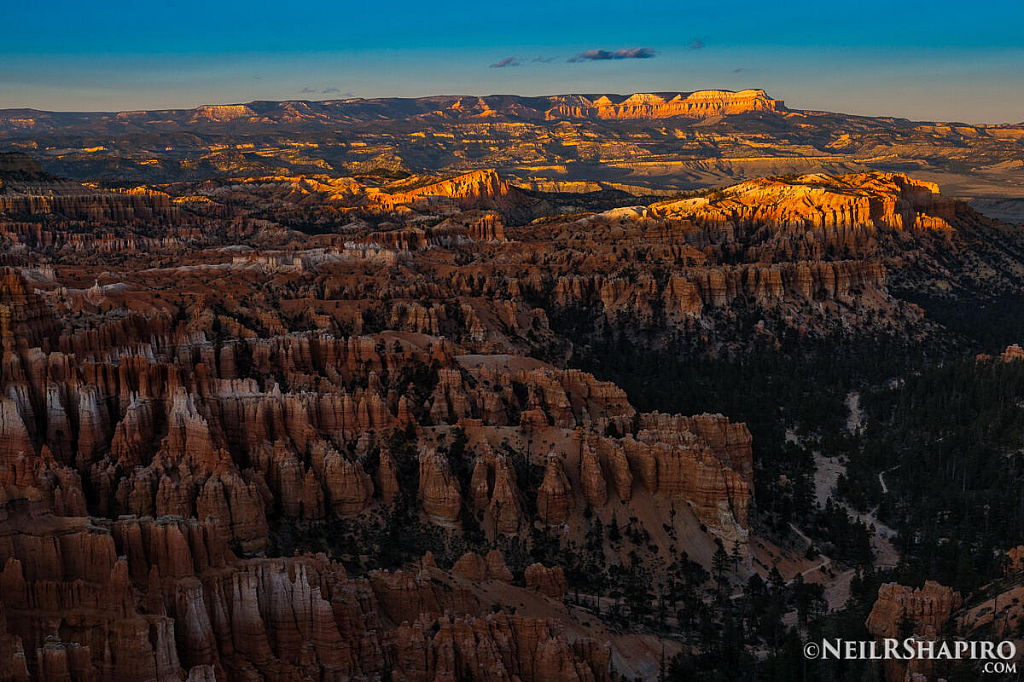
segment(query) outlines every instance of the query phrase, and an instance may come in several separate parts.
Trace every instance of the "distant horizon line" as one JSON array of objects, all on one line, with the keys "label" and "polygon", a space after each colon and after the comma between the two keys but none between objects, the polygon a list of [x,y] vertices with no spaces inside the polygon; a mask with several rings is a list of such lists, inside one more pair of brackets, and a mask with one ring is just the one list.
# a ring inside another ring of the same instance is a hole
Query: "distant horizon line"
[{"label": "distant horizon line", "polygon": [[193,106],[99,110],[75,109],[42,109],[30,106],[16,107],[0,107],[0,111],[30,110],[45,113],[101,114],[108,113],[112,114],[157,111],[191,111],[205,107],[228,106],[241,106],[258,103],[288,103],[292,102],[319,103],[389,100],[423,100],[437,98],[454,98],[473,97],[477,98],[508,97],[539,99],[558,97],[620,97],[625,99],[638,95],[683,95],[687,96],[703,92],[721,92],[737,94],[745,92],[758,92],[775,101],[785,101],[770,96],[764,88],[744,88],[737,90],[725,88],[701,88],[694,90],[655,90],[637,91],[626,94],[607,92],[557,92],[534,95],[526,95],[508,92],[504,93],[499,92],[487,94],[461,93],[440,93],[412,96],[390,95],[371,97],[355,96],[318,99],[291,98],[275,99],[254,99],[246,101],[224,102],[208,102]]},{"label": "distant horizon line", "polygon": [[211,107],[246,106],[256,104],[281,104],[292,103],[325,104],[404,100],[414,101],[418,100],[472,98],[484,99],[504,97],[528,99],[547,99],[560,97],[611,98],[621,98],[621,102],[638,95],[652,95],[661,97],[676,96],[690,96],[698,93],[717,92],[736,94],[747,92],[759,93],[768,98],[783,105],[790,112],[817,114],[833,114],[852,117],[899,120],[915,123],[960,124],[982,127],[1000,127],[1023,125],[1024,120],[1017,122],[1009,121],[1000,123],[978,122],[974,123],[963,120],[924,119],[885,114],[875,115],[850,113],[825,109],[809,108],[793,108],[785,105],[786,100],[773,97],[763,87],[735,89],[725,88],[704,88],[693,90],[655,90],[637,91],[627,94],[604,92],[561,92],[533,95],[500,92],[482,95],[469,93],[442,93],[413,96],[390,95],[371,97],[358,96],[317,99],[290,98],[278,99],[254,99],[246,101],[201,103],[193,106],[99,110],[71,109],[42,109],[30,106],[12,107],[0,107],[0,113],[27,111],[48,114],[90,115],[196,111]]}]

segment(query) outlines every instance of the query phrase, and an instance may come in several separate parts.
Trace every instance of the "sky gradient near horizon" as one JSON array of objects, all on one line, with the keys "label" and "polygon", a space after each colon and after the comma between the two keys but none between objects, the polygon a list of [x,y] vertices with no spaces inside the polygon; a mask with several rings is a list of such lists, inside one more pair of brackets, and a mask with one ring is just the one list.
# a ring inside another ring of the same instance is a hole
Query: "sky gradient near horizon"
[{"label": "sky gradient near horizon", "polygon": [[397,0],[385,4],[232,2],[109,2],[102,5],[55,0],[43,11],[29,3],[9,4],[4,11],[8,31],[0,45],[0,107],[74,111],[186,108],[204,104],[270,100],[462,94],[620,93],[759,87],[795,108],[973,123],[1024,122],[1024,11],[1018,2],[998,0],[970,7],[944,2],[891,3],[868,0],[855,4],[820,1],[695,3],[665,0],[630,4],[613,1],[484,3],[456,0],[434,4]]}]

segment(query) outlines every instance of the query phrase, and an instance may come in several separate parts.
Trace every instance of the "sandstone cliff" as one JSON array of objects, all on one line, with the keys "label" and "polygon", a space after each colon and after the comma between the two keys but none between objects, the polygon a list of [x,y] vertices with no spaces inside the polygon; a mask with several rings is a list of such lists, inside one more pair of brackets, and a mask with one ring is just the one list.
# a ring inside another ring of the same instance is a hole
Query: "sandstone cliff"
[{"label": "sandstone cliff", "polygon": [[869,631],[877,637],[898,637],[900,620],[905,619],[913,625],[914,634],[933,637],[941,631],[952,615],[962,604],[962,599],[959,593],[934,581],[927,581],[922,588],[912,588],[894,583],[886,583],[880,587],[878,597],[866,622]]},{"label": "sandstone cliff", "polygon": [[786,111],[782,101],[771,99],[764,90],[745,90],[737,92],[718,90],[705,90],[691,93],[667,94],[634,94],[625,98],[605,95],[591,99],[583,96],[557,98],[553,106],[544,113],[547,119],[569,119],[592,118],[616,120],[660,119],[675,117],[697,118],[701,119],[752,112],[765,112],[780,113]]}]

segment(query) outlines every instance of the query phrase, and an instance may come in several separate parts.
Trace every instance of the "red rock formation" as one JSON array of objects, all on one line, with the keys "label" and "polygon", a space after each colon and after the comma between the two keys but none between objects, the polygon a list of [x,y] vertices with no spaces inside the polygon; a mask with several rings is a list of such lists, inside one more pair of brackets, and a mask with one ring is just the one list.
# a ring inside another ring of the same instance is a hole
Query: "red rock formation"
[{"label": "red rock formation", "polygon": [[525,569],[525,577],[528,588],[537,590],[546,595],[558,600],[563,600],[566,590],[566,581],[563,571],[560,567],[548,568],[536,562]]},{"label": "red rock formation", "polygon": [[[102,224],[115,223],[141,225],[156,222],[174,224],[181,220],[180,209],[171,203],[170,197],[165,193],[144,188],[135,188],[124,191],[101,190],[69,181],[41,178],[5,182],[7,191],[0,197],[0,211],[16,215],[35,215],[53,214],[69,220],[85,220]],[[48,234],[49,239],[60,239],[60,232]]]},{"label": "red rock formation", "polygon": [[374,593],[381,603],[381,607],[386,615],[396,624],[415,622],[421,615],[438,616],[442,610],[439,599],[432,584],[428,579],[403,571],[391,573],[384,571],[374,571],[369,574],[369,580]]},{"label": "red rock formation", "polygon": [[511,571],[507,566],[504,558],[501,552],[497,550],[490,550],[485,558],[486,566],[486,577],[491,580],[495,580],[508,583],[512,582],[513,576]]},{"label": "red rock formation", "polygon": [[609,649],[586,642],[570,644],[555,622],[500,614],[477,617],[446,616],[438,620],[436,633],[431,634],[432,623],[424,620],[398,628],[396,647],[396,668],[404,672],[408,679],[423,682],[440,679],[460,679],[468,672],[473,679],[493,681],[520,679],[524,682],[543,682],[549,680],[577,680],[581,682],[603,682],[610,679],[608,673]]},{"label": "red rock formation", "polygon": [[[650,219],[682,221],[700,230],[723,231],[731,237],[738,231],[748,246],[744,256],[749,261],[818,259],[825,255],[857,257],[877,249],[879,232],[914,230],[951,230],[950,222],[967,210],[965,204],[940,196],[936,184],[915,180],[902,174],[866,173],[841,176],[807,175],[792,179],[759,179],[736,185],[711,196],[659,203],[650,207]],[[810,273],[795,273],[789,286],[796,293],[815,296],[820,288],[811,284]],[[774,283],[770,279],[766,284],[770,289]],[[811,262],[808,266],[825,265]]]},{"label": "red rock formation", "polygon": [[392,504],[395,500],[399,493],[399,484],[397,478],[397,471],[389,453],[386,450],[381,452],[379,462],[378,479],[377,483],[381,498],[385,504]]},{"label": "red rock formation", "polygon": [[745,90],[737,92],[717,90],[705,90],[691,93],[681,93],[668,98],[661,95],[638,93],[623,99],[604,96],[591,100],[582,96],[564,97],[545,113],[548,119],[567,118],[571,119],[588,118],[623,120],[671,118],[676,116],[691,118],[708,118],[754,111],[780,112],[786,109],[781,101],[772,99],[762,90]]},{"label": "red rock formation", "polygon": [[496,529],[499,533],[512,534],[518,532],[523,514],[515,474],[510,465],[504,458],[498,458],[495,468],[494,484],[488,509],[494,520]]},{"label": "red rock formation", "polygon": [[590,506],[601,507],[607,502],[608,497],[607,484],[598,457],[587,443],[582,443],[581,454],[580,476],[585,500]]},{"label": "red rock formation", "polygon": [[539,519],[550,525],[556,525],[564,523],[568,518],[574,506],[571,485],[565,472],[562,460],[559,456],[552,454],[548,458],[543,480],[537,492],[537,508]]},{"label": "red rock formation", "polygon": [[21,638],[8,632],[6,609],[2,600],[0,600],[0,679],[13,682],[26,682],[30,679],[28,670],[26,657]]},{"label": "red rock formation", "polygon": [[302,484],[300,495],[300,516],[306,520],[315,520],[324,518],[326,511],[326,504],[323,489],[312,468],[306,471]]},{"label": "red rock formation", "polygon": [[419,492],[424,511],[433,522],[449,526],[458,520],[461,504],[461,494],[456,480],[450,472],[447,461],[444,456],[434,451],[425,451],[420,454],[419,463]]},{"label": "red rock formation", "polygon": [[486,559],[475,553],[469,551],[461,557],[452,568],[452,572],[475,582],[480,582],[486,580],[495,580],[508,583],[512,581],[513,576],[508,568],[500,551],[492,550],[487,554]]},{"label": "red rock formation", "polygon": [[730,540],[744,539],[753,480],[751,441],[749,432],[743,424],[732,424],[719,415],[702,415],[690,418],[652,413],[641,415],[641,429],[636,435],[622,440],[631,470],[650,492],[685,499],[704,523],[725,533]]},{"label": "red rock formation", "polygon": [[[29,680],[29,670],[38,671],[38,679],[90,679],[105,682],[122,679],[167,682],[188,676],[189,680],[302,678],[309,675],[330,679],[378,675],[387,670],[413,680],[423,669],[462,675],[465,669],[451,667],[455,662],[433,654],[453,645],[459,661],[488,653],[482,679],[518,674],[524,680],[554,679],[567,669],[589,680],[608,680],[609,649],[584,640],[570,645],[556,623],[502,614],[481,616],[474,600],[437,589],[429,579],[405,572],[372,572],[367,580],[346,578],[343,569],[321,557],[239,561],[227,551],[216,525],[173,519],[121,519],[109,532],[77,521],[16,515],[1,522],[4,539],[16,528],[14,547],[0,541],[0,617],[0,664],[6,680]],[[509,580],[501,555],[493,551],[486,561],[476,556],[488,579]],[[73,627],[56,629],[62,615]],[[441,616],[446,608],[465,615]],[[52,614],[41,620],[30,614]],[[12,550],[22,557],[4,556]],[[146,597],[134,600],[133,591]]]},{"label": "red rock formation", "polygon": [[868,630],[877,637],[898,637],[900,621],[905,618],[911,622],[917,635],[933,637],[942,630],[954,611],[960,608],[962,601],[959,593],[934,581],[926,581],[923,588],[913,588],[893,583],[883,584],[879,589],[878,597],[866,622]]},{"label": "red rock formation", "polygon": [[[526,197],[517,189],[513,187],[493,170],[483,170],[470,172],[450,179],[440,180],[406,192],[368,194],[367,199],[373,204],[387,210],[393,210],[397,207],[408,205],[435,210],[448,206],[457,206],[463,208],[477,208],[494,209],[505,212],[513,212],[529,203]],[[486,234],[488,228],[484,226],[479,234]],[[496,230],[491,230],[491,234],[496,235]]]},{"label": "red rock formation", "polygon": [[11,268],[3,268],[0,280],[0,338],[5,356],[4,361],[5,367],[10,361],[6,355],[10,352],[17,351],[22,353],[30,348],[49,345],[54,342],[59,326],[51,311],[42,299],[30,289],[26,280]]},{"label": "red rock formation", "polygon": [[[470,501],[474,510],[478,511],[486,508],[491,496],[489,479],[491,475],[491,467],[488,463],[486,457],[478,457],[475,461],[470,481]],[[490,458],[493,459],[493,453]]]},{"label": "red rock formation", "polygon": [[363,510],[372,498],[373,492],[373,485],[369,475],[365,472],[360,464],[348,460],[332,450],[324,458],[324,473],[327,496],[331,510],[338,516],[349,516],[357,514]]},{"label": "red rock formation", "polygon": [[483,557],[473,552],[466,552],[455,564],[452,569],[453,573],[460,575],[472,581],[479,582],[485,579],[487,571],[487,566]]},{"label": "red rock formation", "polygon": [[1024,571],[1024,545],[1020,545],[1007,551],[1007,561],[1005,571],[1009,576]]},{"label": "red rock formation", "polygon": [[1007,362],[1015,360],[1020,360],[1024,359],[1024,348],[1022,348],[1017,344],[1013,344],[1009,346],[1000,354],[999,359],[1004,362]]},{"label": "red rock formation", "polygon": [[[963,606],[960,594],[933,581],[926,581],[923,587],[916,589],[894,583],[880,585],[878,597],[865,623],[869,632],[877,638],[896,638],[907,636],[902,631],[903,623],[908,622],[912,628],[911,636],[919,639],[936,640],[956,610]],[[927,659],[914,659],[907,661],[889,658],[885,662],[886,678],[895,682],[903,679],[924,680],[934,677],[935,661]]]}]

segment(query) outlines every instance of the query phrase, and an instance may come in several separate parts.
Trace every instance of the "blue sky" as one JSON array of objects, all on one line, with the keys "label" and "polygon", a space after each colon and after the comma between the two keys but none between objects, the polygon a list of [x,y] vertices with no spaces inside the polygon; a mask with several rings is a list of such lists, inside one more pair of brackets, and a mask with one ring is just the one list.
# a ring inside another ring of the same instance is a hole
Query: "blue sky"
[{"label": "blue sky", "polygon": [[[391,1],[386,3],[304,2],[109,2],[100,4],[55,0],[41,10],[29,3],[8,3],[4,11],[5,35],[0,44],[0,106],[64,110],[110,110],[184,107],[265,99],[312,99],[440,94],[535,94],[761,87],[793,107],[967,122],[1024,122],[1024,11],[1018,2],[999,0],[967,6],[943,2],[698,2],[538,2],[496,3]],[[649,58],[569,59],[599,50]]]}]

